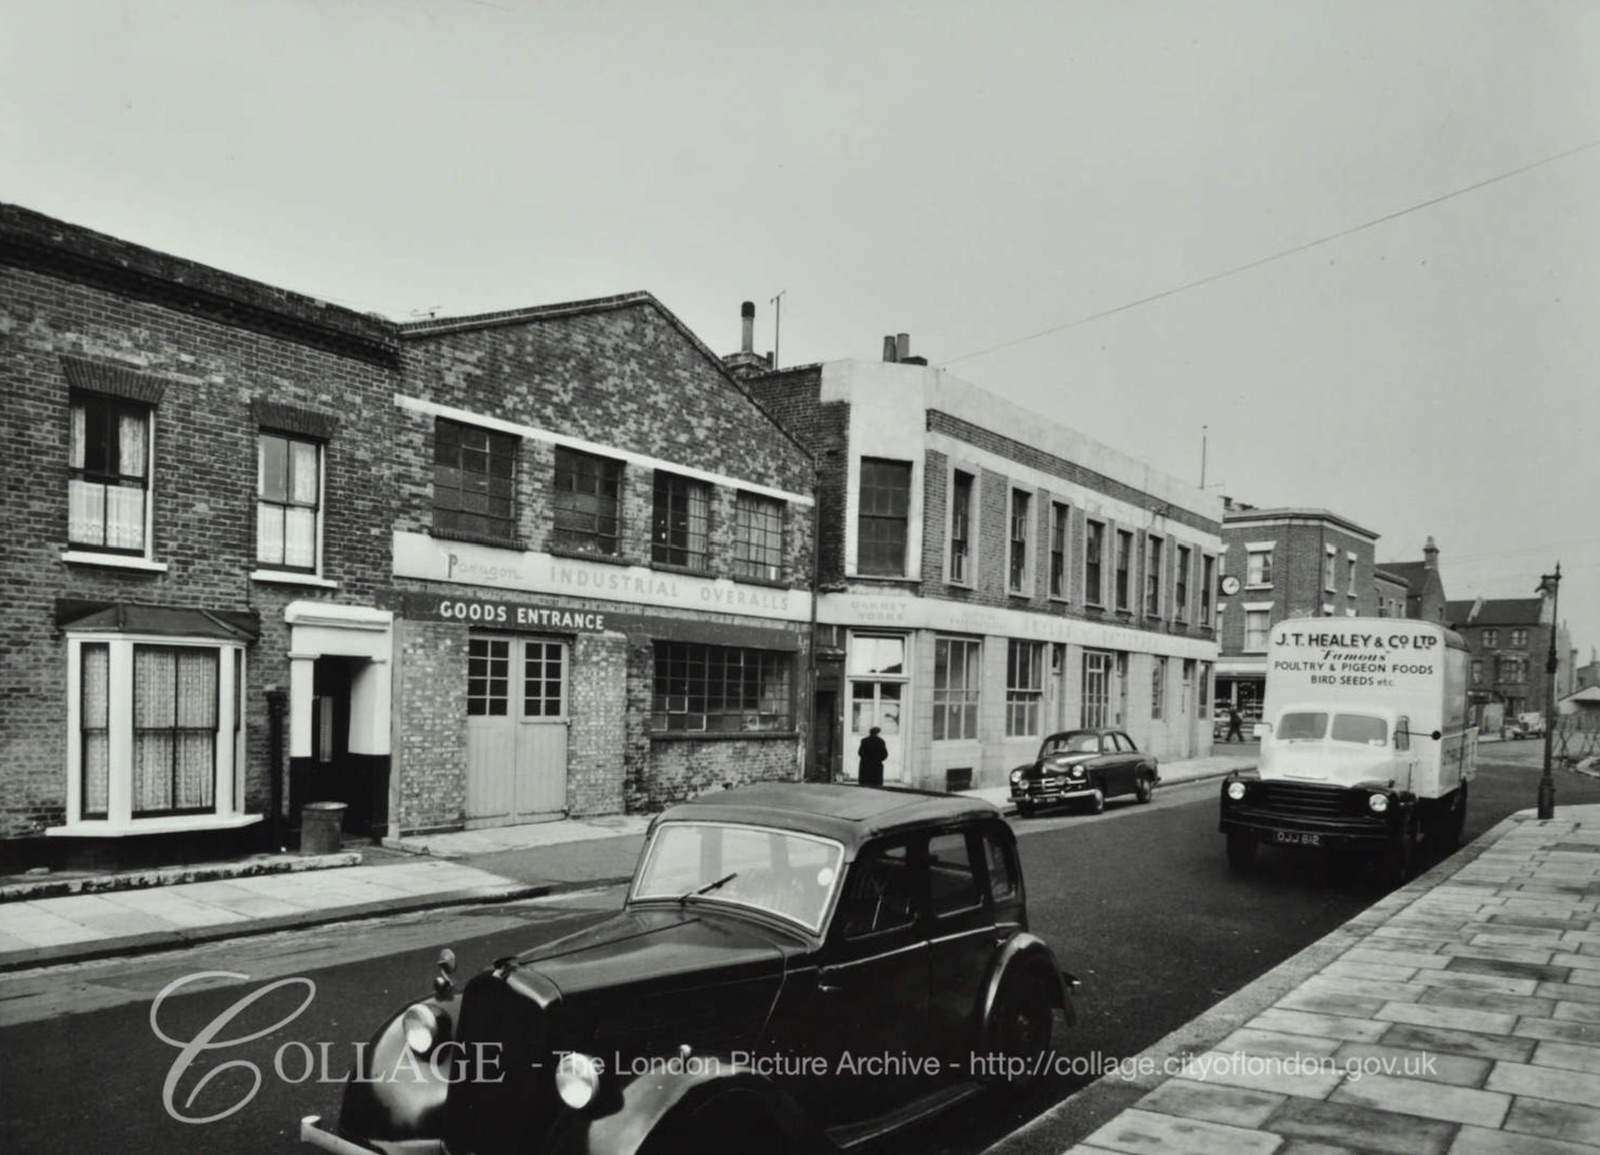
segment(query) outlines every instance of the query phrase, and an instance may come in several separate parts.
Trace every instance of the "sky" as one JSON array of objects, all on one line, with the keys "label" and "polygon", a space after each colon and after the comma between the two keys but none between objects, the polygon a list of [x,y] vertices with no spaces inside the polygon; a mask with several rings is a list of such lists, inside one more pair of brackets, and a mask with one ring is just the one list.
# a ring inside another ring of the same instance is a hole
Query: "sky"
[{"label": "sky", "polygon": [[395,319],[477,313],[647,289],[719,353],[739,348],[741,301],[757,303],[756,346],[786,364],[881,355],[884,334],[909,332],[913,354],[1184,480],[1254,505],[1324,507],[1379,534],[1378,561],[1418,560],[1431,534],[1449,597],[1532,597],[1541,575],[1561,563],[1560,613],[1584,662],[1600,636],[1600,6],[1585,0],[1057,0],[1052,3],[612,0],[11,0],[0,9],[0,199],[234,273]]}]

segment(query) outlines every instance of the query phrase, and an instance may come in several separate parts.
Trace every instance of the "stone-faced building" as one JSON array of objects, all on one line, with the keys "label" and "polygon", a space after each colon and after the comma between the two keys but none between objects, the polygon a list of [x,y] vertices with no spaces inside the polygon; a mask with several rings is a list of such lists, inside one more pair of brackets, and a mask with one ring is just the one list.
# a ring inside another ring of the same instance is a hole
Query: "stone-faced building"
[{"label": "stone-faced building", "polygon": [[[301,786],[325,797],[350,796],[357,821],[381,823],[388,783],[390,615],[374,605],[391,569],[387,465],[399,340],[384,322],[89,231],[15,206],[0,205],[0,520],[7,593],[0,605],[0,850],[11,860],[47,862],[71,859],[173,860],[194,853],[235,852],[264,846],[272,799],[290,814]],[[296,758],[293,783],[272,770],[267,688],[285,691],[282,742]]]},{"label": "stone-faced building", "polygon": [[808,454],[754,403],[717,357],[648,293],[401,325],[403,367],[393,404],[396,515],[393,524],[393,589],[384,603],[397,613],[395,792],[390,823],[400,833],[530,822],[552,817],[652,809],[726,783],[799,777],[809,720],[813,475]]},{"label": "stone-faced building", "polygon": [[1160,757],[1182,758],[1210,752],[1210,670],[1216,654],[1213,621],[1221,502],[1038,414],[1020,408],[909,355],[907,339],[890,337],[882,361],[838,361],[765,372],[746,352],[733,358],[751,391],[817,457],[819,485],[818,667],[813,776],[855,776],[859,740],[878,725],[890,751],[884,780],[937,789],[1004,784],[1011,769],[1036,755],[1041,735],[1077,726],[1117,726]]}]

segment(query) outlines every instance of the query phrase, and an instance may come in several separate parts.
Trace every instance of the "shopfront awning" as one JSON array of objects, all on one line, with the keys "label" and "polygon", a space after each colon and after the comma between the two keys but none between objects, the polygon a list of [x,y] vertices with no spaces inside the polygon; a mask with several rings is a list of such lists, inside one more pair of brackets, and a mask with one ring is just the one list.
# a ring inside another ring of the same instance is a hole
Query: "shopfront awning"
[{"label": "shopfront awning", "polygon": [[259,616],[252,611],[217,611],[195,608],[78,601],[70,599],[62,599],[57,602],[56,626],[78,633],[120,633],[214,639],[225,641],[254,642],[260,635]]}]

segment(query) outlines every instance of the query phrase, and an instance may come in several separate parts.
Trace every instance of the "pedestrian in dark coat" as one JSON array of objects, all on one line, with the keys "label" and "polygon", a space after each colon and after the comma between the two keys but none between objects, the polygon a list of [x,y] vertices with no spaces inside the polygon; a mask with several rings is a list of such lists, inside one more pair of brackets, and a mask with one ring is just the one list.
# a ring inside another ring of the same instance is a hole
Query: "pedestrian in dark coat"
[{"label": "pedestrian in dark coat", "polygon": [[1229,707],[1228,716],[1228,727],[1225,741],[1231,742],[1235,740],[1242,741],[1242,720],[1236,708]]},{"label": "pedestrian in dark coat", "polygon": [[884,765],[888,756],[888,750],[885,742],[880,736],[880,727],[873,726],[870,730],[868,736],[862,739],[858,749],[859,762],[858,783],[863,786],[881,786],[883,782]]}]

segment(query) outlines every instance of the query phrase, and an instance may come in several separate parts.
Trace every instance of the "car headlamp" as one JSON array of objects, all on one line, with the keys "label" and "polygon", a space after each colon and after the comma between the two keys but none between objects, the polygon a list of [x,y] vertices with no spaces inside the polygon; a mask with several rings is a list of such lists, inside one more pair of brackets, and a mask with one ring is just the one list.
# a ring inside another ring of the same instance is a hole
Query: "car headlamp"
[{"label": "car headlamp", "polygon": [[402,1025],[405,1041],[411,1050],[419,1054],[427,1054],[433,1047],[439,1035],[439,1020],[431,1008],[420,1004],[409,1007],[403,1016]]},{"label": "car headlamp", "polygon": [[578,1052],[568,1052],[561,1058],[556,1070],[555,1083],[558,1095],[567,1106],[575,1110],[584,1108],[592,1101],[598,1089],[600,1078],[600,1065],[597,1059]]},{"label": "car headlamp", "polygon": [[1228,784],[1226,788],[1227,796],[1234,801],[1240,801],[1245,797],[1247,790],[1245,783],[1241,781],[1233,781]]},{"label": "car headlamp", "polygon": [[1012,771],[1010,775],[1010,782],[1014,784],[1019,783],[1024,778],[1024,771],[1020,768]]},{"label": "car headlamp", "polygon": [[1389,806],[1389,799],[1387,795],[1382,793],[1374,793],[1369,795],[1368,800],[1369,807],[1372,812],[1380,814],[1386,812]]}]

